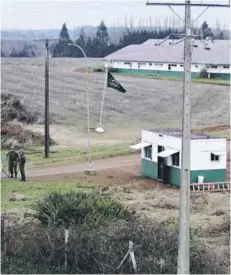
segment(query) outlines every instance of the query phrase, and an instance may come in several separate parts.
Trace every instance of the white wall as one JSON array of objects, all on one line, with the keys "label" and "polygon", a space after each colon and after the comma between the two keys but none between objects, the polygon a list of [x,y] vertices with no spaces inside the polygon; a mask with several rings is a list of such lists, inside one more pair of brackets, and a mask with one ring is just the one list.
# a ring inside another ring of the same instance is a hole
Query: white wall
[{"label": "white wall", "polygon": [[[191,170],[201,170],[222,169],[226,169],[226,161],[227,157],[226,148],[226,139],[220,138],[214,139],[191,139],[191,149],[190,164]],[[179,168],[181,168],[181,138],[165,135],[160,134],[162,133],[157,133],[146,130],[142,130],[142,142],[147,142],[152,144],[152,161],[157,162],[158,156],[157,158],[158,150],[158,145],[166,147],[165,150],[170,149],[175,149],[180,151],[180,163]],[[211,152],[223,152],[223,154],[219,156],[219,161],[211,161]],[[171,156],[166,158],[166,164],[171,166],[172,164]],[[145,158],[144,149],[141,149],[141,158]]]},{"label": "white wall", "polygon": [[[219,139],[208,139],[192,140],[191,143],[191,170],[202,170],[221,169],[226,169],[227,158],[226,145],[226,139],[222,139],[218,138]],[[219,156],[219,161],[211,161],[211,153],[214,152],[223,152],[224,154]]]},{"label": "white wall", "polygon": [[[183,72],[185,67],[179,66],[183,64],[175,64],[178,66],[173,66],[172,65],[171,70],[169,70],[168,65],[170,64],[166,63],[145,62],[138,62],[132,61],[134,62],[117,61],[105,61],[105,65],[106,63],[111,67],[121,69],[130,69],[151,70],[158,70],[163,71],[161,70],[167,71],[178,71]],[[209,67],[205,67],[207,66],[203,64],[192,64],[191,68],[192,72],[200,73],[200,71],[204,68],[206,69],[208,73],[225,73],[229,74],[230,72],[230,68],[222,68],[225,66],[221,65],[218,65],[217,68],[212,68],[210,64]],[[129,64],[124,64],[126,63],[131,63]],[[174,64],[176,63],[171,63]]]},{"label": "white wall", "polygon": [[[142,142],[147,142],[152,144],[152,161],[157,162],[158,156],[157,157],[158,151],[158,146],[164,146],[165,148],[165,150],[170,149],[175,149],[180,151],[181,149],[181,140],[180,138],[164,135],[160,134],[162,133],[157,133],[146,130],[142,130]],[[166,164],[170,166],[172,165],[172,161],[171,156],[166,158]],[[141,158],[145,158],[144,151],[144,149],[142,149],[141,152]],[[181,155],[180,157],[180,163],[181,161]],[[181,166],[182,165],[178,166],[181,167]]]}]

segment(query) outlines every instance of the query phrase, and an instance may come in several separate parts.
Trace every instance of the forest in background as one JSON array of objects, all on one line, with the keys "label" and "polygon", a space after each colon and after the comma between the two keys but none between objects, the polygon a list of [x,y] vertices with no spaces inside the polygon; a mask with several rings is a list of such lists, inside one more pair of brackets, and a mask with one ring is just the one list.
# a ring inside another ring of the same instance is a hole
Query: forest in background
[{"label": "forest in background", "polygon": [[[94,57],[101,58],[126,46],[133,44],[140,44],[149,39],[162,39],[172,34],[178,34],[183,32],[183,28],[177,28],[175,18],[166,18],[164,21],[164,26],[151,26],[153,25],[141,27],[143,26],[133,27],[132,19],[129,26],[125,21],[125,27],[107,27],[104,21],[101,21],[98,27],[82,27],[78,29],[68,30],[67,25],[64,23],[61,30],[53,30],[53,37],[59,37],[59,41],[50,46],[50,51],[53,57],[82,57],[82,53],[75,47],[68,46],[68,43],[75,43],[82,47],[86,53],[88,57]],[[33,41],[32,36],[34,31],[28,31],[28,36],[24,35],[25,40],[23,39],[19,40],[7,39],[7,37],[10,37],[10,33],[17,34],[17,30],[7,31],[2,29],[1,52],[1,57],[31,57],[42,56],[44,52],[44,43]],[[229,33],[225,30],[221,28],[218,21],[216,29],[212,29],[205,20],[202,25],[193,29],[193,33],[204,38],[209,37],[213,39],[229,39]],[[40,31],[40,36],[50,37],[47,32],[47,36]]]}]

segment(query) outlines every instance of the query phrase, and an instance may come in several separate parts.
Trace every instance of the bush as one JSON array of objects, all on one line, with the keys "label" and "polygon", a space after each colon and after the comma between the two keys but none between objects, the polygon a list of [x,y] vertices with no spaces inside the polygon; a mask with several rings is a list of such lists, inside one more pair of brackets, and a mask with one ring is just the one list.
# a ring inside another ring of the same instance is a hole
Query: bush
[{"label": "bush", "polygon": [[121,219],[127,220],[127,221],[135,219],[135,212],[125,209],[123,205],[108,198],[102,198],[92,194],[80,192],[75,192],[71,191],[66,193],[54,192],[48,195],[38,202],[34,209],[37,211],[36,217],[44,224],[48,224],[51,223],[59,226],[62,225],[69,227],[70,225],[74,225],[86,223],[96,226],[101,225],[109,221]]},{"label": "bush", "polygon": [[[9,232],[7,242],[7,256],[14,261],[18,258],[20,268],[22,267],[21,263],[33,264],[35,263],[40,266],[44,266],[44,271],[57,274],[69,273],[78,274],[112,274],[119,273],[126,274],[131,273],[131,267],[129,261],[125,261],[121,268],[117,269],[128,250],[128,246],[129,240],[133,241],[138,273],[176,273],[177,257],[177,236],[176,232],[171,232],[161,226],[152,224],[146,221],[144,223],[120,221],[103,227],[93,228],[86,224],[82,224],[75,226],[69,228],[69,239],[67,253],[68,268],[64,273],[64,227],[45,227],[40,224],[28,224],[13,226]],[[3,260],[2,268],[5,268],[4,273],[12,266],[9,262]],[[11,274],[14,273],[11,267]],[[34,273],[32,268],[30,273]]]},{"label": "bush", "polygon": [[[2,246],[7,242],[7,257],[2,257],[2,273],[18,274],[18,270],[22,273],[38,273],[63,274],[128,274],[133,273],[129,261],[125,261],[121,268],[118,267],[128,250],[128,241],[133,241],[138,274],[176,274],[177,270],[177,259],[178,243],[177,232],[158,223],[145,220],[128,222],[123,220],[120,220],[115,223],[111,223],[104,227],[93,228],[87,224],[81,224],[69,228],[69,241],[67,245],[67,270],[64,270],[64,260],[65,256],[64,243],[64,227],[45,227],[41,224],[32,221],[28,223],[22,224],[14,223],[10,228]],[[191,242],[190,259],[190,269],[192,274],[228,274],[229,262],[229,256],[227,251],[222,252],[222,257],[213,251],[202,242],[195,240]]]},{"label": "bush", "polygon": [[202,78],[208,78],[208,73],[206,69],[204,67],[200,72],[199,77]]},{"label": "bush", "polygon": [[93,71],[96,72],[104,72],[105,71],[104,68],[94,68]]}]

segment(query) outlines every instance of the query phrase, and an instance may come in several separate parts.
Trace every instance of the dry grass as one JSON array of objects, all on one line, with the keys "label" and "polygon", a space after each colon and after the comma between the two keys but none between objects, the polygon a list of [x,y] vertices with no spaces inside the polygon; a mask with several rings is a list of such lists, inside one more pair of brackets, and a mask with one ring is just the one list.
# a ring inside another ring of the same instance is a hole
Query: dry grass
[{"label": "dry grass", "polygon": [[[119,126],[122,129],[128,126],[131,131],[135,128],[146,127],[165,127],[174,125],[173,127],[181,124],[181,112],[183,83],[164,80],[147,79],[135,78],[127,76],[116,75],[116,77],[128,91],[125,95],[111,89],[107,89],[105,100],[104,119],[105,123]],[[75,70],[83,66],[84,59],[51,59],[50,64],[50,106],[51,116],[54,123],[69,124],[78,124],[86,119],[86,107],[85,76],[83,72],[75,72]],[[43,113],[44,107],[44,62],[43,58],[31,59],[12,59],[8,58],[2,60],[2,92],[7,92],[21,96],[30,109]],[[192,83],[192,118],[193,126],[198,126],[220,124],[229,124],[229,87],[206,84]],[[90,97],[91,115],[92,123],[95,124],[99,119],[100,109],[100,105],[104,80],[104,74],[90,73]],[[98,64],[102,64],[102,61],[90,59],[88,65],[94,67]]]}]

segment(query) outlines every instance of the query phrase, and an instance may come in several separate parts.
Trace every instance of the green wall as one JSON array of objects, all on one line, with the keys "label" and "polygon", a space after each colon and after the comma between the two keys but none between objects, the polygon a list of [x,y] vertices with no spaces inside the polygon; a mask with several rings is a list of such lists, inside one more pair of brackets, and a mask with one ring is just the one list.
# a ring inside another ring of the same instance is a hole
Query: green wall
[{"label": "green wall", "polygon": [[[198,176],[203,176],[204,178],[204,182],[226,182],[226,169],[218,169],[214,170],[203,170],[191,171],[191,183],[197,183],[198,181]],[[163,177],[163,183],[167,184],[171,184],[175,185],[180,186],[181,175],[181,171],[179,168],[167,166],[164,166]],[[150,178],[157,179],[158,169],[157,163],[150,160],[142,159],[141,170],[143,176],[152,177]]]},{"label": "green wall", "polygon": [[181,172],[181,170],[180,169],[175,167],[165,166],[164,169],[164,183],[167,184],[171,184],[175,185],[180,186]]},{"label": "green wall", "polygon": [[226,169],[217,169],[215,170],[207,170],[191,171],[191,183],[197,183],[198,181],[198,176],[204,176],[204,182],[226,182]]},{"label": "green wall", "polygon": [[[118,72],[122,74],[137,75],[141,75],[160,76],[170,77],[183,78],[184,72],[174,71],[163,71],[159,70],[159,75],[157,70],[151,70],[133,69],[117,69]],[[217,74],[211,74],[211,77],[213,78],[228,79],[226,80],[230,79],[230,74],[216,73]],[[192,79],[193,78],[197,78],[199,77],[199,73],[193,72],[191,74]]]},{"label": "green wall", "polygon": [[157,179],[157,163],[150,160],[142,159],[141,164],[141,168],[142,176],[145,176],[150,177],[156,179]]}]

